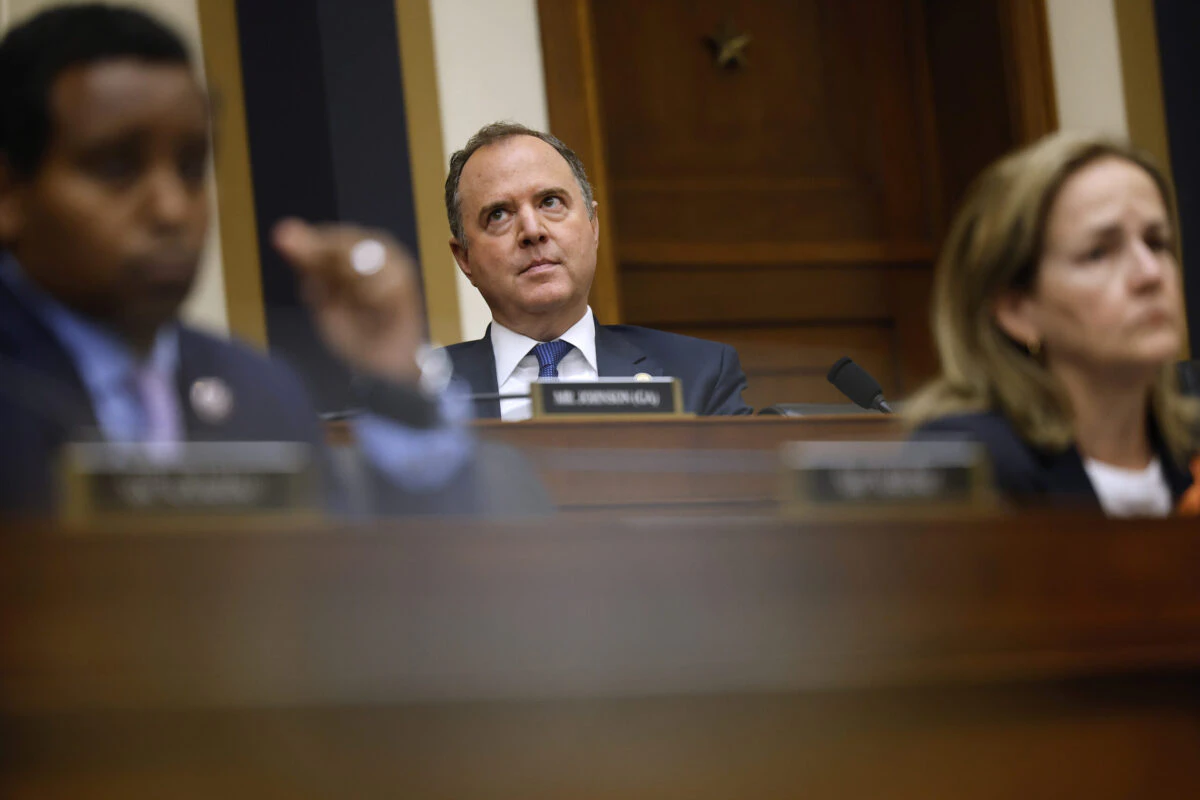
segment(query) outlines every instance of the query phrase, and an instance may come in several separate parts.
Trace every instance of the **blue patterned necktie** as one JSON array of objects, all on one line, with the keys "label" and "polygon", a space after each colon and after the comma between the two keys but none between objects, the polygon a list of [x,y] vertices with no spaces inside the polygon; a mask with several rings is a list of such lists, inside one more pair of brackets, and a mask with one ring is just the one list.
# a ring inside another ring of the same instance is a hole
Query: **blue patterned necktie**
[{"label": "blue patterned necktie", "polygon": [[556,340],[551,342],[537,344],[531,351],[537,359],[539,366],[538,378],[559,378],[558,365],[566,354],[573,348],[571,344],[561,340]]}]

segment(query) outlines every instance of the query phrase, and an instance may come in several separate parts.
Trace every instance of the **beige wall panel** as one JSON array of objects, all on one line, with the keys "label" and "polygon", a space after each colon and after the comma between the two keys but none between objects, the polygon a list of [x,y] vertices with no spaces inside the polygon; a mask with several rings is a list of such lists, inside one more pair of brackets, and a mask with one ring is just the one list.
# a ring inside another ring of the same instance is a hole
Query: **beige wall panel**
[{"label": "beige wall panel", "polygon": [[1113,0],[1046,0],[1060,127],[1065,130],[1102,132],[1120,136],[1128,136],[1128,128],[1116,15]]},{"label": "beige wall panel", "polygon": [[[431,0],[431,5],[444,152],[447,157],[462,146],[480,126],[498,120],[513,120],[540,130],[549,128],[536,0]],[[462,339],[479,339],[491,318],[490,312],[477,291],[460,273],[457,277]],[[458,271],[447,245],[444,251],[445,268]]]}]

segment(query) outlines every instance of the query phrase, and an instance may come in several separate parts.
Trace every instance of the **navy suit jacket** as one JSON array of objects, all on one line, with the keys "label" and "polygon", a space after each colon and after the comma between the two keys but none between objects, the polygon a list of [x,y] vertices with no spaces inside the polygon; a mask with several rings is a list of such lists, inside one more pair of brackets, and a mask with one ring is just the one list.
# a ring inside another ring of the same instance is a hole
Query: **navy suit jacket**
[{"label": "navy suit jacket", "polygon": [[[1086,471],[1079,451],[1074,446],[1062,451],[1046,451],[1035,448],[1022,439],[1007,418],[995,411],[948,416],[925,424],[916,433],[917,438],[966,438],[984,444],[992,463],[994,483],[1001,494],[1018,505],[1037,506],[1073,506],[1100,509],[1100,503]],[[1162,463],[1164,474],[1175,501],[1192,485],[1193,479],[1187,468],[1176,461],[1158,435],[1155,426],[1150,425],[1151,443]]]},{"label": "navy suit jacket", "polygon": [[[630,377],[640,373],[681,379],[684,410],[701,415],[727,415],[750,414],[754,411],[743,402],[741,395],[747,384],[735,349],[725,344],[634,326],[597,324],[595,342],[599,377]],[[452,345],[446,348],[452,362],[456,376],[467,381],[473,394],[497,394],[498,388],[490,326],[482,339]],[[495,400],[480,400],[475,403],[476,416],[486,418],[500,418],[500,403]]]},{"label": "navy suit jacket", "polygon": [[[4,282],[0,281],[0,511],[21,514],[47,514],[55,507],[55,460],[60,448],[68,441],[100,437],[90,395],[65,348]],[[180,326],[177,386],[189,441],[266,441],[310,443],[314,448],[326,487],[325,505],[334,510],[344,510],[348,493],[324,443],[324,430],[302,383],[290,368],[247,347]],[[404,491],[370,469],[360,476],[372,510],[409,513],[476,510],[475,470],[470,466],[443,490],[419,494]],[[228,417],[216,424],[199,419],[187,398],[196,379],[220,378],[231,390],[234,405]]]}]

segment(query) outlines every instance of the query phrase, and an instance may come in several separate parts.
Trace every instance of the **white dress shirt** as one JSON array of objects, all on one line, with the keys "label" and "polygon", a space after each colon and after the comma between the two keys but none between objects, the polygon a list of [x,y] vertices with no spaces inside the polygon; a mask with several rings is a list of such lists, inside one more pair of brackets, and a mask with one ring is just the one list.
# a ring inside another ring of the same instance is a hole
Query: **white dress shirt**
[{"label": "white dress shirt", "polygon": [[1155,458],[1145,469],[1124,469],[1091,459],[1085,459],[1084,467],[1106,515],[1112,517],[1164,517],[1169,515],[1172,509],[1172,498],[1171,491],[1164,474],[1160,459]]},{"label": "white dress shirt", "polygon": [[[494,320],[491,327],[491,335],[499,394],[528,394],[531,382],[538,377],[539,365],[536,357],[531,351],[538,341],[510,330]],[[572,349],[564,356],[558,366],[559,378],[571,380],[596,380],[598,376],[595,340],[595,325],[593,313],[589,305],[581,319],[558,338],[572,345]],[[530,398],[500,400],[501,420],[516,421],[528,419],[532,414],[532,404]]]}]

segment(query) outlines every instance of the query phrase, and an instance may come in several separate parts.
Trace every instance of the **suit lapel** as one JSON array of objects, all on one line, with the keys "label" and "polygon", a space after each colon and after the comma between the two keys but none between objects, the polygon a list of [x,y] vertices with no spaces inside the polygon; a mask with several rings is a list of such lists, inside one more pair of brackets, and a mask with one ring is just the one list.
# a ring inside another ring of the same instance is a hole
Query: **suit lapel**
[{"label": "suit lapel", "polygon": [[0,374],[0,378],[13,392],[14,400],[43,421],[49,423],[65,437],[94,434],[99,428],[89,394],[69,354],[54,335],[19,299],[4,282],[0,281]]},{"label": "suit lapel", "polygon": [[641,372],[657,377],[664,375],[661,364],[638,347],[614,328],[597,324],[595,338],[598,376],[603,377],[631,377]]},{"label": "suit lapel", "polygon": [[1194,481],[1193,477],[1189,470],[1179,466],[1170,453],[1164,451],[1161,456],[1165,476],[1171,491],[1173,499],[1177,501],[1192,485]]},{"label": "suit lapel", "polygon": [[[236,395],[236,387],[229,385],[217,360],[215,349],[210,342],[186,329],[181,327],[179,331],[179,364],[176,377],[177,390],[187,438],[192,441],[237,441],[253,438],[261,433],[244,424],[245,416],[238,407],[239,399]],[[203,418],[197,412],[192,396],[193,387],[203,380],[213,381],[227,390],[232,401],[226,414]]]},{"label": "suit lapel", "polygon": [[[490,335],[492,329],[489,325],[482,339],[462,344],[451,351],[455,375],[468,383],[472,394],[481,395],[494,395],[498,393],[495,358]],[[500,418],[499,400],[489,399],[474,401],[474,410],[477,418]]]},{"label": "suit lapel", "polygon": [[1080,453],[1072,446],[1061,452],[1045,456],[1046,478],[1047,487],[1053,487],[1053,491],[1062,493],[1064,497],[1077,498],[1087,497],[1094,506],[1099,507],[1099,499],[1085,469]]},{"label": "suit lapel", "polygon": [[1148,431],[1152,447],[1160,459],[1164,475],[1170,489],[1174,502],[1178,500],[1194,483],[1189,464],[1178,462],[1163,437],[1154,417],[1151,415],[1148,422]]}]

